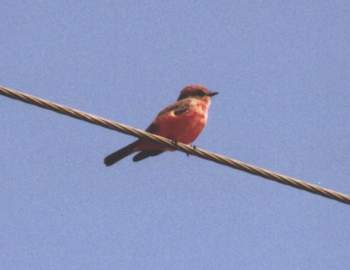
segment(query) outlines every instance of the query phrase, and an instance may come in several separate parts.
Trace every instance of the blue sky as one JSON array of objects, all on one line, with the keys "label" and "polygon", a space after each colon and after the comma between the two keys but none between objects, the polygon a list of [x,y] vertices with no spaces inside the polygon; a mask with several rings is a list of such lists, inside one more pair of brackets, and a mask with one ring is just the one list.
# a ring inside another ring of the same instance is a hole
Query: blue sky
[{"label": "blue sky", "polygon": [[[145,128],[161,108],[175,100],[181,88],[188,83],[201,83],[221,93],[213,101],[207,127],[196,142],[198,146],[349,194],[350,110],[350,1],[205,1],[27,1],[1,1],[0,48],[0,84],[137,127]],[[15,101],[0,96],[1,127],[0,214],[0,264],[3,269],[342,269],[348,268],[350,249],[350,217],[349,206],[237,171],[178,152],[165,154],[136,163],[129,158],[110,168],[105,168],[102,161],[104,156],[132,141],[131,137]]]}]

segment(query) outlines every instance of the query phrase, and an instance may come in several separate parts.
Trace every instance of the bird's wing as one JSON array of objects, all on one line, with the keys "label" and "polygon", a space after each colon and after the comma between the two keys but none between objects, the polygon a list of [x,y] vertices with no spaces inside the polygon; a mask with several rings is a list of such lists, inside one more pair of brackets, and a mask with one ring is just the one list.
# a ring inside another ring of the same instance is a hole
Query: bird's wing
[{"label": "bird's wing", "polygon": [[[185,113],[189,110],[190,106],[190,101],[188,100],[181,100],[169,106],[168,106],[158,113],[157,118],[162,116],[165,115],[169,114],[173,112],[174,117],[181,115]],[[152,122],[149,127],[145,130],[151,133],[156,133],[159,131],[159,127],[156,123]]]},{"label": "bird's wing", "polygon": [[177,116],[187,112],[190,107],[190,101],[188,100],[181,100],[179,101],[166,107],[166,108],[159,112],[160,113],[156,116],[158,117],[168,113],[172,112]]},{"label": "bird's wing", "polygon": [[151,123],[146,130],[148,132],[153,133],[157,133],[159,130],[159,126],[157,124],[153,123]]}]

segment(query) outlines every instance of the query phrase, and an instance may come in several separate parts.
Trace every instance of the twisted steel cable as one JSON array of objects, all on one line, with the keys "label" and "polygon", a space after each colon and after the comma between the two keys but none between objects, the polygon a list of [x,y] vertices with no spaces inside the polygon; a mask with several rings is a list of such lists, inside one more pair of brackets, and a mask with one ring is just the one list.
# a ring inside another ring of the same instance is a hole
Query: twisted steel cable
[{"label": "twisted steel cable", "polygon": [[97,125],[140,138],[146,138],[153,141],[173,148],[191,155],[193,155],[233,168],[271,180],[303,190],[345,203],[350,205],[350,196],[333,190],[324,188],[318,185],[306,182],[302,180],[287,176],[237,160],[196,147],[180,143],[176,143],[166,138],[143,131],[126,125],[84,112],[37,97],[15,90],[6,87],[0,86],[0,94],[15,99],[50,110]]}]

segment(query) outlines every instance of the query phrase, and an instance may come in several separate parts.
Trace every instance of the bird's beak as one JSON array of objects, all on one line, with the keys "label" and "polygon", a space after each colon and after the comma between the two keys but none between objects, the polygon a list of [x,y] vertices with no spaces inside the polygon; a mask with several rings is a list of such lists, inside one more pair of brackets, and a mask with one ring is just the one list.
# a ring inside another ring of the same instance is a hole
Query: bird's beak
[{"label": "bird's beak", "polygon": [[209,92],[207,95],[211,97],[215,96],[216,95],[220,93],[217,92]]}]

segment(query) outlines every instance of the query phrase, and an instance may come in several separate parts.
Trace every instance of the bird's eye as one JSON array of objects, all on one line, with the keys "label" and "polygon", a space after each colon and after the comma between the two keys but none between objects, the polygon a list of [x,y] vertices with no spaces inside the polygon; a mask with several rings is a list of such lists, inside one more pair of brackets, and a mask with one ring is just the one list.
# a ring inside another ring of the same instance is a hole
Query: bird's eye
[{"label": "bird's eye", "polygon": [[200,91],[196,91],[195,95],[201,97],[202,97],[206,94],[204,92],[199,90]]}]

